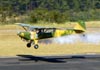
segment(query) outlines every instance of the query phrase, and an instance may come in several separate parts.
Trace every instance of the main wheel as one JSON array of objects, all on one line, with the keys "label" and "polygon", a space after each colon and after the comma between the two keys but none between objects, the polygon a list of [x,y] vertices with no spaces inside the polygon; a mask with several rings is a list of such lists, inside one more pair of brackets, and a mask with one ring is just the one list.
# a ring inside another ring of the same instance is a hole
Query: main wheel
[{"label": "main wheel", "polygon": [[33,48],[38,49],[39,47],[39,45],[37,44],[33,46],[35,47]]},{"label": "main wheel", "polygon": [[27,43],[27,47],[30,48],[31,47],[31,43]]}]

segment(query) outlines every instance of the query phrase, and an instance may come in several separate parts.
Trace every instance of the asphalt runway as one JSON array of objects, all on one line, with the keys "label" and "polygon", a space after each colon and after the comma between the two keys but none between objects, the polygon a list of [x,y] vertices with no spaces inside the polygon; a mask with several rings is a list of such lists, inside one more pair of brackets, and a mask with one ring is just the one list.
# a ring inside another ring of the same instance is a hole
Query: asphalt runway
[{"label": "asphalt runway", "polygon": [[40,56],[24,55],[16,55],[19,57],[8,57],[4,58],[6,57],[1,57],[0,60],[0,70],[100,70],[100,55],[77,55],[69,56],[71,55],[63,56]]}]

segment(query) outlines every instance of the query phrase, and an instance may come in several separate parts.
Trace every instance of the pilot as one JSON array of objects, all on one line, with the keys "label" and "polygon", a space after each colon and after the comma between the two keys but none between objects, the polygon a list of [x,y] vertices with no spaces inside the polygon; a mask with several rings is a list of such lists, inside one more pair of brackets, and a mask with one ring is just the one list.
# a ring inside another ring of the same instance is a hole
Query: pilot
[{"label": "pilot", "polygon": [[41,30],[37,30],[36,33],[39,34],[41,33]]}]

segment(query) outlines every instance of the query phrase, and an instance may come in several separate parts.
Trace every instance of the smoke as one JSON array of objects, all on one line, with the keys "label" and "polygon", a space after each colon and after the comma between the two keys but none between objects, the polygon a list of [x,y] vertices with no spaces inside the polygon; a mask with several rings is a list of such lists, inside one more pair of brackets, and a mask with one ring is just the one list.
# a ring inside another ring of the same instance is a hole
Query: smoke
[{"label": "smoke", "polygon": [[45,39],[39,41],[39,43],[43,43],[47,44],[52,43],[58,43],[60,44],[69,43],[67,44],[72,43],[78,42],[76,41],[79,40],[80,36],[79,38],[79,35],[66,35],[68,36],[63,36],[55,38]]},{"label": "smoke", "polygon": [[83,38],[81,38],[81,41],[87,43],[96,44],[100,44],[100,33],[93,33],[95,34],[90,33],[92,34],[85,34],[87,35]]},{"label": "smoke", "polygon": [[100,44],[100,33],[95,33],[93,34],[89,34],[81,35],[83,34],[70,35],[58,38],[55,38],[53,41],[57,43],[63,44],[66,43],[70,44],[71,43],[72,44],[78,42],[86,43],[91,44]]},{"label": "smoke", "polygon": [[68,35],[56,38],[49,39],[43,40],[41,40],[42,44],[43,42],[47,44],[49,43],[53,43],[64,44],[74,44],[78,42],[80,42],[90,44],[100,44],[100,33],[93,33],[89,34],[91,33],[85,33],[87,34],[82,35],[84,34],[78,34]]},{"label": "smoke", "polygon": [[75,43],[79,40],[79,36],[77,35],[69,35],[65,36],[56,38],[53,39],[53,42],[62,44],[66,43],[70,44]]}]

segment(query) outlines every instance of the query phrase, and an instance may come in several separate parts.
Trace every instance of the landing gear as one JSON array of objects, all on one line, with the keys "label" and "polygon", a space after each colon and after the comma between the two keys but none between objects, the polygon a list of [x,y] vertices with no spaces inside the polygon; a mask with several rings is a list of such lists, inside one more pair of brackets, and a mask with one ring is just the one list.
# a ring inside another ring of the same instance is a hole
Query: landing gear
[{"label": "landing gear", "polygon": [[37,49],[39,48],[39,45],[33,42],[35,41],[31,40],[29,43],[28,42],[26,46],[29,48],[32,47],[30,46],[34,44],[34,48]]},{"label": "landing gear", "polygon": [[[34,46],[35,49],[38,49],[39,47],[38,43],[37,45],[36,43]],[[27,43],[27,47],[30,48],[31,47],[31,43]]]},{"label": "landing gear", "polygon": [[28,44],[27,42],[27,47],[30,48],[32,44],[33,43],[34,43],[32,39]]},{"label": "landing gear", "polygon": [[[39,47],[38,43],[37,45],[36,43],[34,46],[35,49],[38,49]],[[30,48],[31,47],[31,43],[27,43],[27,47]]]},{"label": "landing gear", "polygon": [[30,48],[31,47],[31,43],[27,43],[27,47]]},{"label": "landing gear", "polygon": [[34,46],[35,49],[38,49],[39,47],[38,43],[37,45],[36,43]]}]

